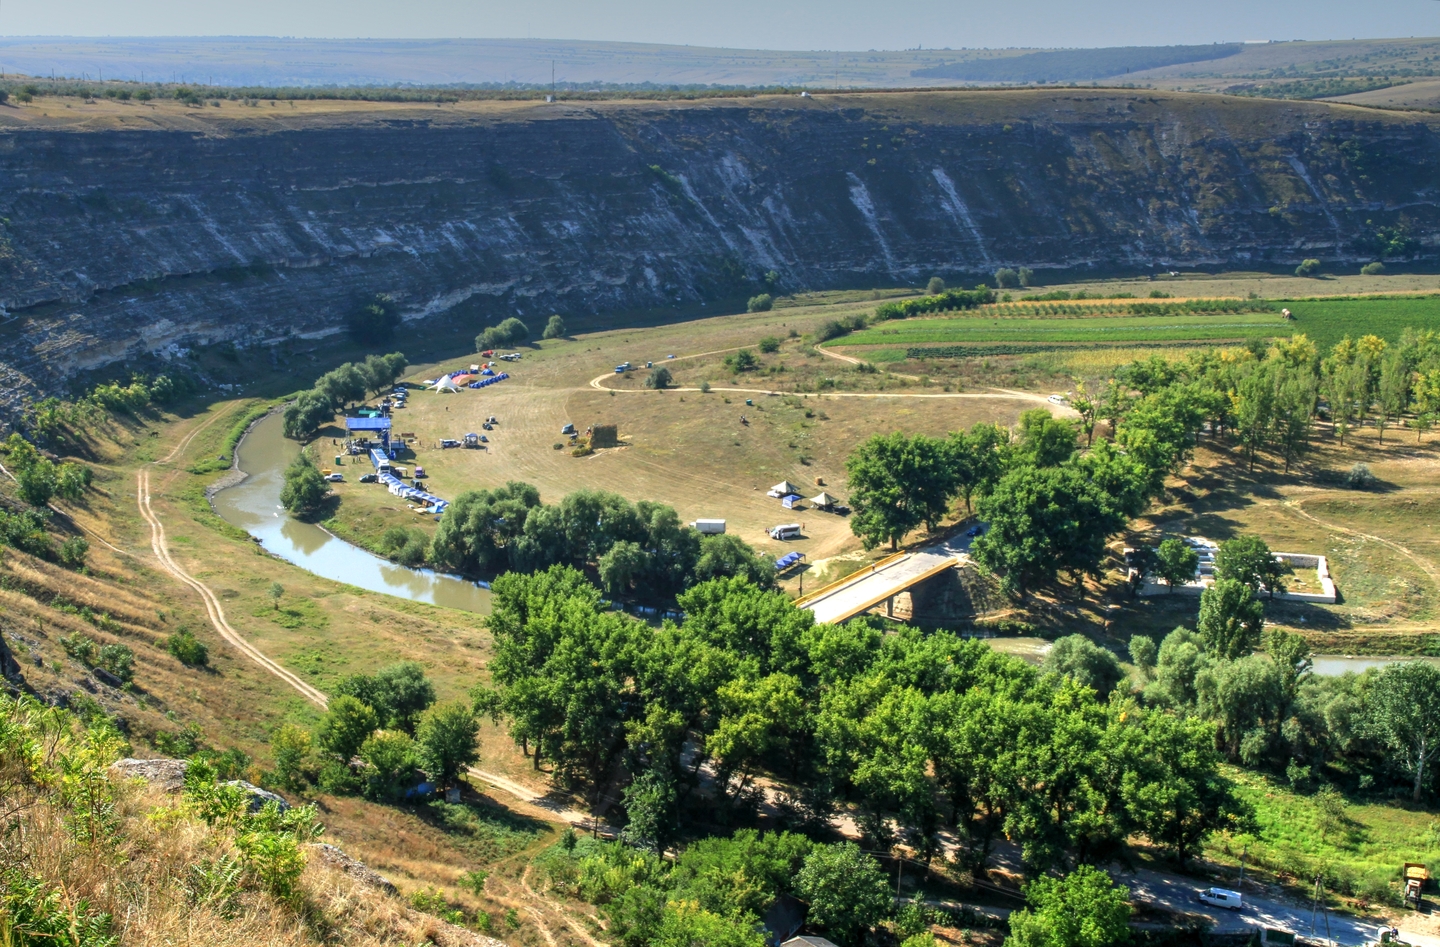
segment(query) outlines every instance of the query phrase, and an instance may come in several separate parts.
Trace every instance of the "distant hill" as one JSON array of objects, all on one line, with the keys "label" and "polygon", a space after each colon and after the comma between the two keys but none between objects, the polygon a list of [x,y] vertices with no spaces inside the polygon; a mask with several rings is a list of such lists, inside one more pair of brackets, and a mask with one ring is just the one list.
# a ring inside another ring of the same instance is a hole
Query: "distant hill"
[{"label": "distant hill", "polygon": [[911,74],[918,78],[959,80],[970,82],[993,83],[1058,82],[1100,79],[1169,66],[1232,57],[1244,49],[1243,44],[1213,44],[1200,46],[1120,47],[1047,51],[994,59],[962,61],[917,70]]},{"label": "distant hill", "polygon": [[[1299,78],[1414,77],[1440,74],[1440,39],[1401,39],[1085,49],[797,51],[731,49],[650,44],[530,39],[324,40],[265,37],[0,37],[0,73],[25,75],[237,86],[550,85],[552,74],[561,87],[659,85],[784,86],[884,88],[1042,82],[1136,81],[1164,87],[1189,87],[1197,79],[1293,80]],[[1212,92],[1224,88],[1224,81],[1210,83]]]}]

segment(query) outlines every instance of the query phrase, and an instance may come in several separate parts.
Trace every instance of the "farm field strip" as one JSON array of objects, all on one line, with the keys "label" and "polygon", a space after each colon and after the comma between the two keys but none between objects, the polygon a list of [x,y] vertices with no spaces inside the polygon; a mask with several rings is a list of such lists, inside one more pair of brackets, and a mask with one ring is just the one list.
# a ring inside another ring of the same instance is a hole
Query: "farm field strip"
[{"label": "farm field strip", "polygon": [[1098,341],[1175,341],[1264,337],[1292,334],[1294,325],[1277,314],[1269,318],[1257,315],[1242,317],[1173,316],[1153,317],[1121,316],[1100,316],[1085,319],[1065,318],[984,320],[980,319],[921,319],[902,324],[878,326],[830,341],[831,346],[850,346],[1002,341],[1075,342]]}]

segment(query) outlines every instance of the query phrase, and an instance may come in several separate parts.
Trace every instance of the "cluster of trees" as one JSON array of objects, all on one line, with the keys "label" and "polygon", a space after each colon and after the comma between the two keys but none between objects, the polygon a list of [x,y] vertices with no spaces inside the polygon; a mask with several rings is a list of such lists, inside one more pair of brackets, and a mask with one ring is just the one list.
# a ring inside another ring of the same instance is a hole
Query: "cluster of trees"
[{"label": "cluster of trees", "polygon": [[[509,317],[496,326],[487,327],[475,337],[475,348],[477,352],[517,345],[529,338],[529,329],[519,318]],[[564,334],[563,320],[557,315],[550,318],[546,331],[550,331],[552,325],[559,321],[559,333],[555,335],[546,335],[545,338],[557,337]]]},{"label": "cluster of trees", "polygon": [[86,465],[70,462],[57,464],[45,457],[28,441],[16,432],[1,445],[11,474],[15,479],[21,498],[33,507],[45,507],[55,496],[72,503],[81,501],[93,478],[93,471]]},{"label": "cluster of trees", "polygon": [[[1287,468],[1310,447],[1316,418],[1327,411],[1342,441],[1351,426],[1372,420],[1381,435],[1407,411],[1418,438],[1440,417],[1440,332],[1406,330],[1396,345],[1374,336],[1339,341],[1323,360],[1306,335],[1243,349],[1206,351],[1174,363],[1157,356],[1128,365],[1095,397],[1080,387],[1071,402],[1079,419],[1060,421],[1042,409],[1024,413],[1015,432],[986,423],[945,438],[901,434],[877,435],[860,446],[847,461],[854,515],[850,526],[868,547],[897,543],[921,524],[933,529],[961,496],[991,527],[974,545],[975,561],[1000,575],[1007,588],[1021,594],[1065,571],[1074,578],[1099,574],[1107,539],[1140,513],[1187,458],[1204,430],[1237,446],[1252,467],[1265,454],[1277,455]],[[1109,421],[1114,437],[1096,443],[1093,435],[1100,421]]]},{"label": "cluster of trees", "polygon": [[634,590],[654,596],[670,596],[697,583],[716,577],[741,575],[762,588],[774,583],[770,559],[756,555],[746,542],[730,534],[703,536],[682,522],[671,506],[643,500],[633,504],[618,494],[595,490],[577,490],[553,505],[542,505],[538,490],[529,484],[511,482],[492,490],[467,491],[456,498],[444,513],[431,545],[431,558],[437,565],[469,573],[538,570],[556,564],[595,565],[606,592],[616,597]]},{"label": "cluster of trees", "polygon": [[1131,835],[1142,834],[1187,859],[1213,829],[1234,826],[1245,814],[1219,769],[1215,724],[1115,695],[1107,702],[1068,676],[1042,673],[1022,661],[943,631],[926,636],[910,628],[888,635],[864,621],[822,626],[784,597],[737,578],[708,581],[680,595],[683,623],[666,622],[658,630],[603,608],[599,591],[574,570],[559,565],[541,573],[504,575],[494,583],[492,690],[475,689],[476,709],[504,721],[524,751],[551,763],[559,779],[599,795],[619,765],[630,775],[624,798],[628,816],[658,850],[672,838],[682,808],[709,762],[723,803],[750,803],[757,772],[775,773],[795,789],[781,804],[793,827],[822,827],[838,802],[854,803],[866,836],[884,847],[900,837],[928,858],[937,853],[942,828],[958,828],[974,865],[982,864],[1000,834],[1018,842],[1030,867],[1043,870],[1106,859]]},{"label": "cluster of trees", "polygon": [[33,443],[48,447],[57,447],[112,416],[123,414],[134,414],[153,405],[165,405],[195,390],[195,380],[186,374],[149,376],[135,374],[127,385],[112,381],[100,384],[78,400],[72,401],[49,397],[28,405],[22,413],[19,426]]},{"label": "cluster of trees", "polygon": [[347,318],[347,330],[355,341],[366,344],[384,344],[392,339],[399,320],[398,308],[390,295],[381,293],[374,296],[368,302],[352,311]]},{"label": "cluster of trees", "polygon": [[418,664],[405,661],[383,668],[373,675],[353,675],[340,681],[315,734],[293,724],[280,727],[272,738],[276,779],[283,788],[299,789],[312,782],[326,792],[363,795],[375,801],[396,801],[416,786],[424,776],[442,789],[454,785],[465,768],[477,759],[478,718],[467,702],[436,703],[435,689]]},{"label": "cluster of trees", "polygon": [[284,436],[302,441],[310,438],[340,410],[350,403],[363,401],[368,395],[381,393],[403,375],[408,363],[404,353],[397,352],[382,356],[370,354],[363,362],[345,363],[320,377],[311,389],[302,392],[283,411]]},{"label": "cluster of trees", "polygon": [[1006,267],[998,269],[993,276],[997,286],[1003,289],[1009,289],[1029,287],[1033,284],[1033,270],[1026,267],[1015,269]]},{"label": "cluster of trees", "polygon": [[762,947],[767,942],[760,918],[780,896],[798,897],[808,905],[807,924],[822,929],[839,943],[855,944],[894,913],[888,879],[877,862],[852,843],[818,844],[803,835],[787,832],[761,834],[753,830],[739,830],[731,837],[711,837],[694,842],[669,863],[642,842],[640,851],[621,842],[607,843],[568,835],[539,862],[553,889],[600,906],[613,941],[624,946],[702,944],[708,947]]},{"label": "cluster of trees", "polygon": [[994,292],[982,285],[973,290],[944,290],[942,280],[940,292],[922,297],[895,302],[883,303],[875,308],[875,321],[902,319],[923,314],[975,308],[995,301]]}]

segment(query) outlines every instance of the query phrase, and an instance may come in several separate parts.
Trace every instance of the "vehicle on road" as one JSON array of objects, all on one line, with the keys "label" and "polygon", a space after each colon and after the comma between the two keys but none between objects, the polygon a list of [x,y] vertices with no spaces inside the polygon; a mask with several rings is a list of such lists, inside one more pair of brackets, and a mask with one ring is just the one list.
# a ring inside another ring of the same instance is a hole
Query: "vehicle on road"
[{"label": "vehicle on road", "polygon": [[1230,910],[1240,911],[1243,907],[1243,898],[1239,892],[1229,889],[1211,887],[1198,892],[1198,900],[1205,904]]},{"label": "vehicle on road", "polygon": [[1057,394],[1053,394],[1049,396],[1047,400],[1052,403],[1062,405],[1068,403],[1068,399],[1063,395]]}]

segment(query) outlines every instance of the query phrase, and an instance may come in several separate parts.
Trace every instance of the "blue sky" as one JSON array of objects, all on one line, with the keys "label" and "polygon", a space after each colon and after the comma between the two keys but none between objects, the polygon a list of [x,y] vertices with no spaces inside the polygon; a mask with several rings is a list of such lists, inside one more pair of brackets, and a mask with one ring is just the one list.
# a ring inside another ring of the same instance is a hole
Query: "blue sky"
[{"label": "blue sky", "polygon": [[701,3],[684,0],[548,0],[544,3],[483,0],[244,0],[5,0],[0,7],[0,35],[181,36],[220,35],[401,38],[406,37],[520,37],[606,40],[752,48],[865,50],[869,48],[1153,45],[1265,39],[1338,39],[1440,35],[1440,4],[1432,0],[1390,0],[1376,4],[1344,0],[1043,0],[832,0],[802,3],[791,0],[733,0]]}]

